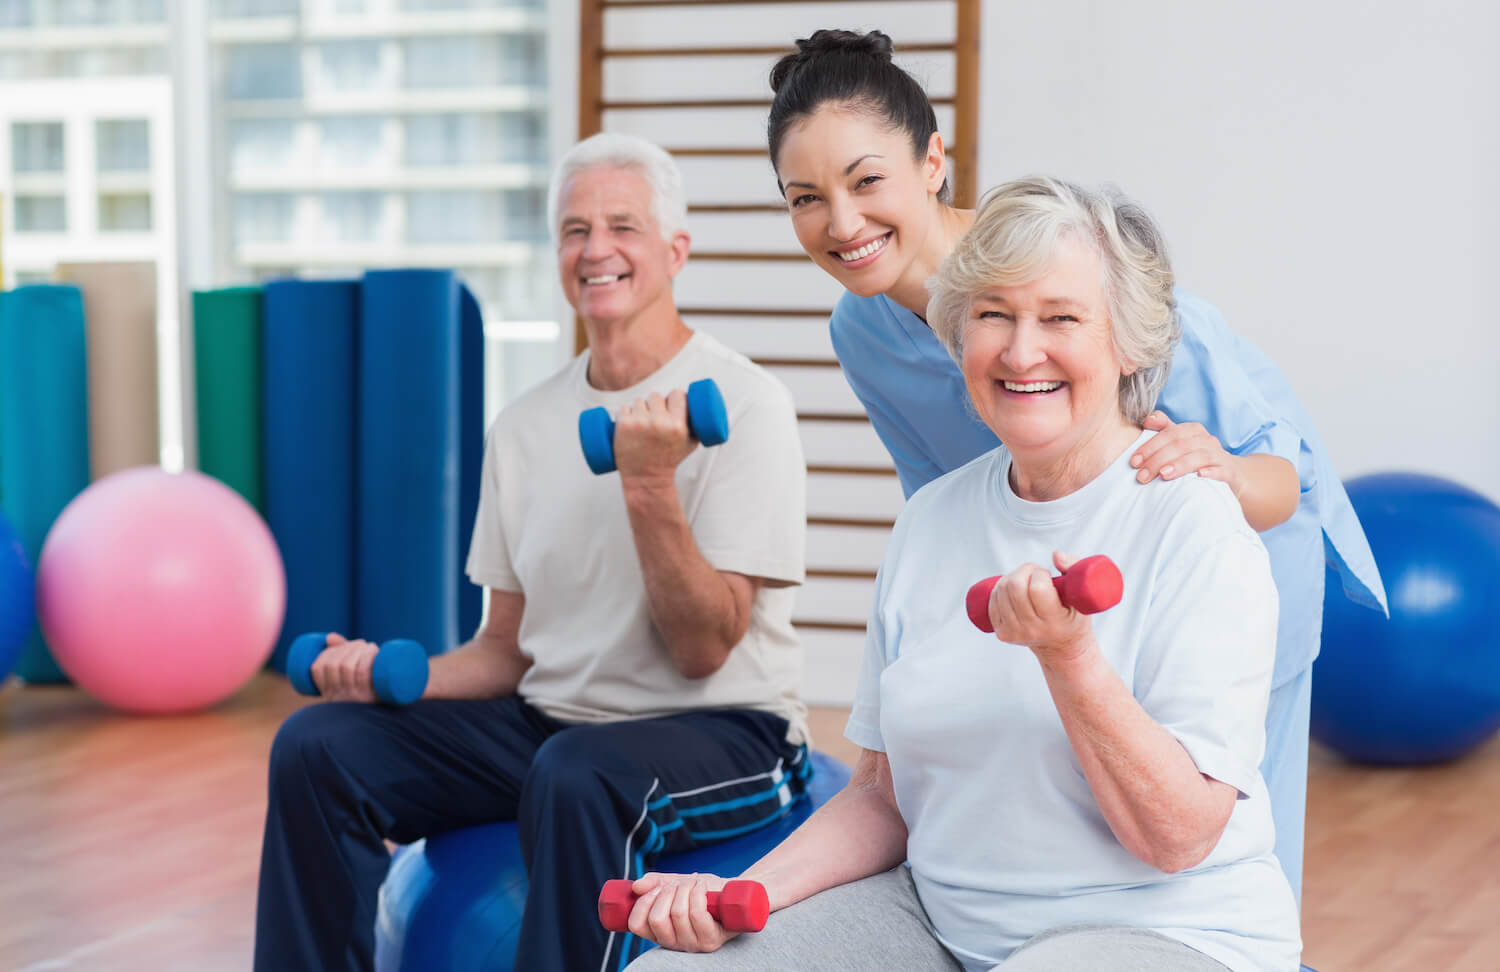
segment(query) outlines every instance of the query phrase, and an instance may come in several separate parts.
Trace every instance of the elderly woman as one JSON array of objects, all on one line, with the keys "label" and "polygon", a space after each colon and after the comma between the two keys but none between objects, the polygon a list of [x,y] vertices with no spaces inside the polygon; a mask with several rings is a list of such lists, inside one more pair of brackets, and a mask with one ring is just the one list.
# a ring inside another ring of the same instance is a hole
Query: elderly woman
[{"label": "elderly woman", "polygon": [[[1272,853],[1274,832],[1260,761],[1275,648],[1277,601],[1266,552],[1226,484],[1197,476],[1138,485],[1129,458],[1152,434],[1141,427],[1163,383],[1178,329],[1167,253],[1149,216],[1130,202],[1043,177],[1012,183],[995,191],[933,281],[928,320],[958,363],[976,413],[1005,444],[918,490],[897,523],[877,584],[865,662],[846,734],[864,749],[850,785],[742,877],[764,883],[773,913],[763,933],[734,937],[708,916],[705,891],[723,887],[720,877],[649,875],[638,881],[630,931],[678,951],[717,952],[706,959],[652,951],[637,964],[640,969],[724,969],[1295,970],[1301,948],[1291,887]],[[1044,563],[1064,571],[1076,554],[1108,554],[1122,570],[1126,590],[1119,606],[1090,618],[1062,605]],[[964,612],[965,591],[975,580],[1004,573],[987,604],[994,636],[978,631]]]}]

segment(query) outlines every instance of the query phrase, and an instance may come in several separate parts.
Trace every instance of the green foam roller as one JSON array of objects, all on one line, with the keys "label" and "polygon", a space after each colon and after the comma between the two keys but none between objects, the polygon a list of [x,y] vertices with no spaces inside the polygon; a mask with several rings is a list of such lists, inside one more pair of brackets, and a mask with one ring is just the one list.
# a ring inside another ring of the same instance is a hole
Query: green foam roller
[{"label": "green foam roller", "polygon": [[262,289],[258,287],[237,287],[194,292],[192,296],[198,452],[200,470],[232,487],[255,508],[264,514],[264,461],[262,451]]}]

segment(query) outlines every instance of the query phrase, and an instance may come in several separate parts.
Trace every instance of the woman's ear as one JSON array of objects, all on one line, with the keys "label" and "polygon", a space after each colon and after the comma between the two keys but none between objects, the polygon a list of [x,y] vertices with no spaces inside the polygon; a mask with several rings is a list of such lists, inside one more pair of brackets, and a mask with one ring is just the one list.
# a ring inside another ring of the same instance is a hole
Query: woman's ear
[{"label": "woman's ear", "polygon": [[935,131],[931,134],[923,161],[923,169],[928,192],[934,194],[938,193],[947,177],[945,150],[941,134]]}]

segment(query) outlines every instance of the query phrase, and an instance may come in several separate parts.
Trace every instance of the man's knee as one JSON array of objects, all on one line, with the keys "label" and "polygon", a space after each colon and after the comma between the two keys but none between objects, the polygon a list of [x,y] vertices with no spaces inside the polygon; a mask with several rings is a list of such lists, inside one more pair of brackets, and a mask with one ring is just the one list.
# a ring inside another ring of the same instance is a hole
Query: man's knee
[{"label": "man's knee", "polygon": [[270,756],[269,785],[273,793],[284,787],[310,784],[316,788],[322,788],[337,777],[336,771],[350,746],[366,751],[369,744],[362,731],[364,707],[350,703],[324,703],[310,705],[295,712],[285,720],[275,736]]},{"label": "man's knee", "polygon": [[539,746],[528,769],[522,788],[522,817],[529,809],[550,814],[561,808],[577,808],[592,805],[604,790],[601,772],[601,749],[589,741],[600,737],[599,731],[591,727],[564,730],[553,735]]}]

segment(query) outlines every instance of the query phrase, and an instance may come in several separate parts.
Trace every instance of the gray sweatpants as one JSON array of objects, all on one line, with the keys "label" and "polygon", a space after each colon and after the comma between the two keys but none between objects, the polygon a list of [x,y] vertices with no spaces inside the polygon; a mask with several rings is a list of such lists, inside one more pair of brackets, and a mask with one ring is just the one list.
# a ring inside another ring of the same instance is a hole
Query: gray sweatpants
[{"label": "gray sweatpants", "polygon": [[[738,936],[715,953],[693,955],[654,949],[630,965],[631,972],[868,972],[885,969],[906,972],[962,972],[962,966],[937,940],[905,865],[893,870],[823,892],[773,915],[763,932]],[[1224,965],[1176,940],[1143,928],[1089,925],[1049,930],[1029,940],[998,968],[1010,972],[1227,972]]]}]

